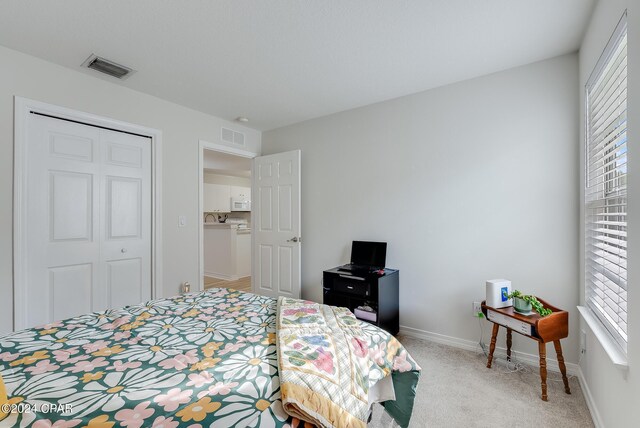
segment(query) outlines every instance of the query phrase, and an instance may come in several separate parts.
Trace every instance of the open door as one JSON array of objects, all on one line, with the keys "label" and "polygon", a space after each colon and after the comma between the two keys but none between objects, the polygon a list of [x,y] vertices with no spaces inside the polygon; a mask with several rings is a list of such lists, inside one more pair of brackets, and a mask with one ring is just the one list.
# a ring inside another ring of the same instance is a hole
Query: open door
[{"label": "open door", "polygon": [[284,296],[300,299],[301,289],[301,229],[300,168],[301,150],[281,153],[254,158],[252,176],[252,232],[254,237],[253,246],[253,292],[272,297]]}]

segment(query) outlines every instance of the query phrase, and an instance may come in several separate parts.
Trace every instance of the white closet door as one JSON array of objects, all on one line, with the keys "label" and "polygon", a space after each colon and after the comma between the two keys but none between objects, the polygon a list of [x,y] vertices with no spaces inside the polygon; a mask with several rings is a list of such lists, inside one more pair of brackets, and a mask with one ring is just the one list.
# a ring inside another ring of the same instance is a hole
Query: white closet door
[{"label": "white closet door", "polygon": [[151,240],[151,183],[150,176],[151,164],[150,139],[114,131],[100,130],[102,166],[101,182],[102,204],[101,228],[100,291],[103,295],[103,309],[116,308],[141,302],[151,298],[150,244]]},{"label": "white closet door", "polygon": [[26,278],[22,286],[26,287],[26,328],[85,313],[142,301],[150,296],[150,148],[148,139],[109,131],[85,125],[32,114],[28,123],[26,190],[27,213],[25,222],[27,259],[24,268]]}]

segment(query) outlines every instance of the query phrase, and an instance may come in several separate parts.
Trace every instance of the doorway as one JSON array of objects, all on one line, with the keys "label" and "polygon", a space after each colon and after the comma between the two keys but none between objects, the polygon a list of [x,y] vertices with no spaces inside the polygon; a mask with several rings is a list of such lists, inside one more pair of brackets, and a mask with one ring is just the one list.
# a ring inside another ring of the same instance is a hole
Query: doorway
[{"label": "doorway", "polygon": [[199,182],[200,193],[199,210],[201,223],[199,227],[200,235],[200,290],[212,288],[230,288],[248,292],[252,291],[252,244],[251,179],[252,160],[256,154],[229,147],[201,141],[200,145]]}]

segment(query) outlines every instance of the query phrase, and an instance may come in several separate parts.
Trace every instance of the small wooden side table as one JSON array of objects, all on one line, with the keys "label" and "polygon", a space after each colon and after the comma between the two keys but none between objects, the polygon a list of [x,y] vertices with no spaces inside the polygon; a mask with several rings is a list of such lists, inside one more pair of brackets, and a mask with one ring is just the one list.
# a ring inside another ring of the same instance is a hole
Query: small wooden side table
[{"label": "small wooden side table", "polygon": [[487,368],[491,368],[498,333],[500,326],[506,328],[507,332],[506,342],[507,346],[507,359],[511,360],[512,330],[538,342],[542,396],[543,402],[548,400],[547,392],[546,343],[553,342],[557,355],[558,363],[562,376],[566,393],[571,394],[570,390],[560,340],[568,336],[568,312],[555,307],[538,298],[544,307],[551,309],[554,313],[542,318],[535,310],[529,315],[523,315],[515,311],[513,307],[499,308],[494,308],[486,305],[486,300],[481,303],[482,310],[487,320],[494,323],[488,358]]}]

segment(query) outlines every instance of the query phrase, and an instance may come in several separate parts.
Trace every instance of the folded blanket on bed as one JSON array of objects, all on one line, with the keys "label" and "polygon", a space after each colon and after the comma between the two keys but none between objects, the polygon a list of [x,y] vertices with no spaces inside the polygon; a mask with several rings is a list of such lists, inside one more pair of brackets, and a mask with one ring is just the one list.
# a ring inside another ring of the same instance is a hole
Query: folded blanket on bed
[{"label": "folded blanket on bed", "polygon": [[[292,416],[322,427],[365,427],[370,406],[369,389],[381,379],[394,373],[393,380],[397,400],[384,403],[387,410],[402,427],[408,425],[420,369],[395,338],[382,330],[358,321],[349,310],[290,298],[280,298],[278,302],[277,327],[278,356],[282,401],[285,411]],[[399,376],[404,372],[409,376]]]}]

